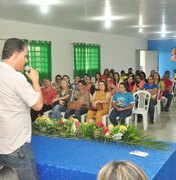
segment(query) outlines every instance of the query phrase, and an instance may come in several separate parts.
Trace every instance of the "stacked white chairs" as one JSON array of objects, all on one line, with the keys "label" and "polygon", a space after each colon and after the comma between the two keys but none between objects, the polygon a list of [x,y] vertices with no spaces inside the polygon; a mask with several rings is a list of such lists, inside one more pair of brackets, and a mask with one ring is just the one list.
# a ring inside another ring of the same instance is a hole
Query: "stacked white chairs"
[{"label": "stacked white chairs", "polygon": [[137,126],[137,120],[138,114],[141,114],[142,115],[143,123],[143,128],[145,131],[148,127],[148,112],[149,106],[151,95],[148,91],[143,90],[139,90],[141,91],[138,91],[134,93],[133,92],[133,96],[135,100],[135,105],[133,109],[133,113],[135,116],[135,126]]}]

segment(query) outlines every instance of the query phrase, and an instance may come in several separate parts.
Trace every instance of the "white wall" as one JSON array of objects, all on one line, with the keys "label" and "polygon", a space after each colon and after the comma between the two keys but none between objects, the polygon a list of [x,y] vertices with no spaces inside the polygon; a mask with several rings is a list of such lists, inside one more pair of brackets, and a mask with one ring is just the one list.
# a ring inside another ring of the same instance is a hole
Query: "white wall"
[{"label": "white wall", "polygon": [[141,39],[136,39],[104,34],[81,31],[66,29],[55,27],[45,26],[20,22],[10,21],[0,19],[0,26],[1,24],[0,33],[0,39],[5,39],[11,37],[23,38],[31,40],[47,40],[52,42],[52,70],[53,74],[52,75],[53,81],[56,74],[68,74],[72,79],[73,75],[73,52],[71,43],[75,42],[94,43],[101,45],[101,72],[106,68],[113,68],[117,71],[124,69],[126,72],[129,67],[135,68],[135,49],[147,49],[147,40]]}]

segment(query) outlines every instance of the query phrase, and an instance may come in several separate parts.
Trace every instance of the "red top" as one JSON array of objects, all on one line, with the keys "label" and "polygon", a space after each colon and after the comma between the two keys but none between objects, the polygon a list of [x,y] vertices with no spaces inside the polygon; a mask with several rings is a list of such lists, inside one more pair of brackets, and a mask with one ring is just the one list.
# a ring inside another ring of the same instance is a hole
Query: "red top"
[{"label": "red top", "polygon": [[[165,78],[162,79],[165,85],[165,91],[166,92],[170,93],[171,91],[172,85],[172,81],[169,79],[163,79]],[[169,87],[171,88],[169,90],[167,89],[166,88]]]},{"label": "red top", "polygon": [[47,89],[44,87],[41,88],[43,98],[44,104],[50,104],[51,106],[52,102],[52,101],[55,97],[56,99],[57,93],[58,95],[56,88],[52,86],[51,86],[49,90],[45,90]]}]

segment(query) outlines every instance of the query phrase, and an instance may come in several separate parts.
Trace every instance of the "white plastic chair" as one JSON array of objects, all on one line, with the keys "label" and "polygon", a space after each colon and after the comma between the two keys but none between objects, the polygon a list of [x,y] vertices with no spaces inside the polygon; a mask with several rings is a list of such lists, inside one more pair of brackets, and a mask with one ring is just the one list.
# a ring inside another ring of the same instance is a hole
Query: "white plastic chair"
[{"label": "white plastic chair", "polygon": [[109,115],[112,110],[112,104],[111,106],[113,96],[112,96],[110,101],[109,108],[109,113],[105,115],[102,116],[102,121],[105,126],[109,126],[107,125],[111,124],[109,119]]},{"label": "white plastic chair", "polygon": [[135,126],[137,126],[137,118],[138,114],[141,114],[143,119],[143,127],[145,131],[148,127],[148,112],[149,106],[151,95],[148,91],[143,90],[139,90],[141,91],[138,91],[134,93],[133,92],[133,96],[135,100],[135,105],[133,109],[133,113],[135,116]]},{"label": "white plastic chair", "polygon": [[154,113],[154,123],[155,121],[160,114],[161,112],[161,100],[160,93],[161,93],[160,89],[158,89],[157,98],[157,103],[154,108],[155,108]]}]

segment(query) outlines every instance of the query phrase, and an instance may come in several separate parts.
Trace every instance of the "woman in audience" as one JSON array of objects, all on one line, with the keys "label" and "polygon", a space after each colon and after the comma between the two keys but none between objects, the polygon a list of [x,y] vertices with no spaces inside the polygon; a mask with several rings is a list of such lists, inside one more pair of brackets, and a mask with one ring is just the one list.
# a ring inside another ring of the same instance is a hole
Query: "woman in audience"
[{"label": "woman in audience", "polygon": [[58,92],[58,96],[54,99],[53,100],[53,107],[52,111],[51,118],[56,119],[62,118],[61,117],[61,112],[65,112],[67,108],[67,105],[70,100],[72,92],[73,91],[69,89],[68,86],[67,82],[63,79],[61,82],[61,87],[59,91]]},{"label": "woman in audience", "polygon": [[163,81],[160,79],[160,75],[156,72],[154,74],[154,82],[157,86],[158,84],[158,90],[160,90],[159,96],[158,99],[161,99],[162,93],[163,93],[165,89],[165,85]]},{"label": "woman in audience", "polygon": [[90,95],[89,93],[85,91],[84,86],[85,88],[85,81],[81,80],[78,83],[78,91],[75,91],[73,96],[73,100],[79,102],[79,106],[78,109],[67,109],[65,113],[65,117],[67,120],[69,116],[73,114],[75,114],[75,116],[81,123],[81,115],[85,114],[86,113],[87,113],[89,107],[90,101]]},{"label": "woman in audience", "polygon": [[85,77],[85,81],[86,85],[85,86],[85,90],[92,95],[93,95],[93,94],[95,91],[95,87],[92,82],[91,80],[91,76],[90,75],[86,75]]},{"label": "woman in audience", "polygon": [[109,73],[109,69],[107,68],[103,70],[105,71],[104,72],[102,76],[101,77],[103,81],[106,81],[107,78]]},{"label": "woman in audience", "polygon": [[138,73],[135,77],[136,81],[136,86],[138,90],[142,90],[144,85],[146,82],[145,81],[141,79],[141,75],[139,74]]},{"label": "woman in audience", "polygon": [[62,78],[62,77],[59,73],[57,76],[56,74],[55,81],[52,85],[57,89],[57,92],[59,90]]},{"label": "woman in audience", "polygon": [[101,75],[98,71],[95,75],[95,87],[96,91],[98,88],[98,84],[101,80]]},{"label": "woman in audience", "polygon": [[146,180],[148,179],[146,175],[145,174],[142,169],[141,169],[136,165],[129,161],[111,161],[103,167],[101,169],[98,174],[98,180]]},{"label": "woman in audience", "polygon": [[[111,97],[110,93],[107,90],[107,89],[106,85],[104,81],[100,81],[99,83],[99,87],[98,91],[95,91],[91,100],[91,105],[92,103],[93,108],[95,108],[95,110],[91,109],[88,110],[90,111],[88,111],[86,120],[89,124],[91,122],[95,115],[95,118],[96,122],[101,122],[102,120],[102,116],[106,114],[108,114],[109,110],[109,106]],[[102,105],[102,109],[100,110],[96,109],[99,104]]]},{"label": "woman in audience", "polygon": [[116,92],[117,92],[119,88],[119,84],[124,81],[120,79],[120,76],[118,72],[115,72],[114,75],[114,84],[116,88]]},{"label": "woman in audience", "polygon": [[148,90],[146,91],[150,92],[151,96],[149,107],[150,123],[151,124],[155,123],[154,122],[154,107],[157,103],[157,99],[158,85],[157,86],[154,82],[154,77],[150,75],[148,78],[148,83],[144,84],[144,90]]},{"label": "woman in audience", "polygon": [[0,166],[0,180],[18,180],[19,179],[17,173],[14,168],[7,166],[3,165],[5,166]]},{"label": "woman in audience", "polygon": [[124,81],[125,82],[127,78],[127,77],[124,70],[122,70],[120,75],[120,79]]},{"label": "woman in audience", "polygon": [[109,94],[114,95],[117,91],[118,89],[114,84],[113,80],[109,77],[108,77],[106,81],[107,81],[107,90],[111,93]]},{"label": "woman in audience", "polygon": [[67,82],[68,86],[69,89],[73,90],[73,87],[71,83],[70,85],[70,77],[67,75],[63,75],[63,79]]},{"label": "woman in audience", "polygon": [[137,91],[137,88],[134,77],[133,75],[129,75],[127,79],[127,83],[129,91],[129,92],[133,94],[133,93]]},{"label": "woman in audience", "polygon": [[113,82],[114,84],[114,72],[112,71],[110,71],[108,75],[108,78],[112,78],[111,79]]},{"label": "woman in audience", "polygon": [[76,76],[74,80],[74,83],[72,85],[74,91],[77,91],[78,89],[78,83],[81,79],[80,76]]},{"label": "woman in audience", "polygon": [[146,75],[142,70],[140,73],[141,79],[145,81],[147,84],[148,82],[146,78]]},{"label": "woman in audience", "polygon": [[[114,108],[111,112],[109,118],[111,122],[113,125],[117,125],[118,123],[118,121],[120,121],[120,123],[124,124],[125,122],[126,117],[131,116],[132,114],[132,109],[134,105],[134,100],[133,95],[129,92],[127,91],[127,87],[126,83],[122,82],[119,86],[119,92],[118,92],[113,96],[112,103],[111,103],[113,108]],[[118,120],[116,119],[119,115],[119,120]]]},{"label": "woman in audience", "polygon": [[45,86],[41,87],[42,96],[43,100],[43,106],[41,110],[40,111],[36,111],[31,108],[31,118],[33,123],[35,121],[37,117],[42,116],[44,113],[45,112],[52,109],[52,105],[53,99],[55,99],[57,96],[57,91],[55,87],[51,85],[51,83],[50,79],[46,78],[43,81],[43,85]]}]

